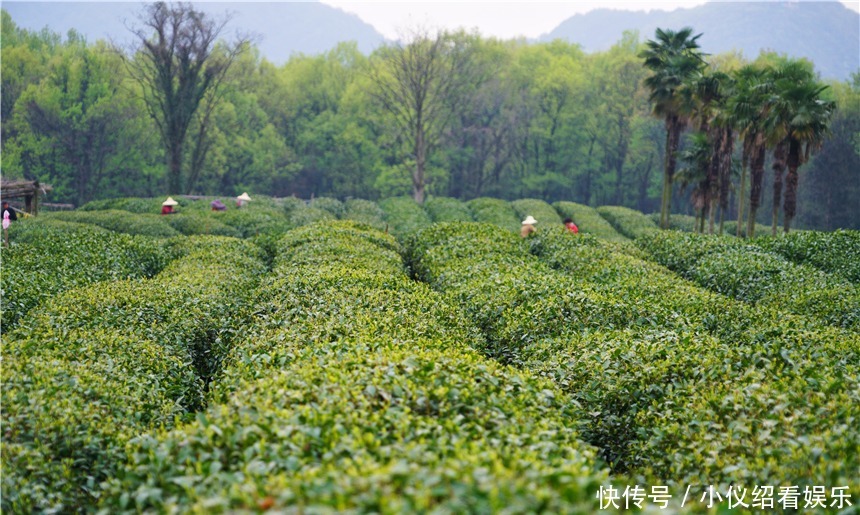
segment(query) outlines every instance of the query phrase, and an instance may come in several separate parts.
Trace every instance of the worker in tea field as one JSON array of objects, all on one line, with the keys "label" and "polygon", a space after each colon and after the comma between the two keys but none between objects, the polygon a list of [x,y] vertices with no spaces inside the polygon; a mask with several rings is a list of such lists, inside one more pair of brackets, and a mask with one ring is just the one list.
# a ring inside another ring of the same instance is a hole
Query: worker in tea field
[{"label": "worker in tea field", "polygon": [[2,203],[2,226],[4,234],[4,243],[7,248],[9,244],[8,235],[8,229],[10,226],[12,221],[17,221],[17,216],[14,209],[10,206],[8,202],[4,201]]},{"label": "worker in tea field", "polygon": [[525,238],[535,233],[536,231],[535,225],[537,222],[530,214],[522,223],[521,233],[521,237]]},{"label": "worker in tea field", "polygon": [[571,218],[567,217],[569,218],[565,218],[563,222],[568,231],[574,234],[578,234],[578,228]]},{"label": "worker in tea field", "polygon": [[173,197],[168,197],[162,204],[162,208],[161,213],[162,215],[173,214],[176,212],[174,206],[178,205],[178,202],[171,198]]},{"label": "worker in tea field", "polygon": [[237,208],[241,208],[242,207],[248,202],[252,200],[250,196],[249,196],[247,192],[243,192],[243,194],[242,194],[236,198],[236,204]]}]

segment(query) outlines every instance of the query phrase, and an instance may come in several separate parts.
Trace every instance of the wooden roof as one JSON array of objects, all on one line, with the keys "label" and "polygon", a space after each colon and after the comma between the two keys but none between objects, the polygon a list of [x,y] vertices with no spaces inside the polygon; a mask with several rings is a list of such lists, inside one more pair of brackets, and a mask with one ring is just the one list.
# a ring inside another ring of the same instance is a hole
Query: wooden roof
[{"label": "wooden roof", "polygon": [[43,195],[52,190],[52,186],[45,184],[41,184],[37,181],[19,180],[5,180],[0,180],[0,195],[4,200],[10,198],[24,198],[34,196],[39,193]]}]

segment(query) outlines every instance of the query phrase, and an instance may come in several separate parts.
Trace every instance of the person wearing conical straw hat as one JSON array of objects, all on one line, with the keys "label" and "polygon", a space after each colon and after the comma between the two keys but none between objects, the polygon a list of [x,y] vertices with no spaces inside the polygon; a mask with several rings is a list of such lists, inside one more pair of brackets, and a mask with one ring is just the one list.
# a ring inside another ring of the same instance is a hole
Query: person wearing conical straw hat
[{"label": "person wearing conical straw hat", "polygon": [[171,214],[175,213],[174,206],[178,205],[178,202],[171,198],[173,197],[168,197],[162,204],[162,208],[161,215]]},{"label": "person wearing conical straw hat", "polygon": [[245,203],[252,200],[250,196],[249,196],[247,192],[243,192],[242,194],[238,196],[236,201],[237,203],[237,208],[241,208]]},{"label": "person wearing conical straw hat", "polygon": [[535,233],[536,231],[535,225],[538,221],[530,215],[522,222],[521,237],[525,238]]}]

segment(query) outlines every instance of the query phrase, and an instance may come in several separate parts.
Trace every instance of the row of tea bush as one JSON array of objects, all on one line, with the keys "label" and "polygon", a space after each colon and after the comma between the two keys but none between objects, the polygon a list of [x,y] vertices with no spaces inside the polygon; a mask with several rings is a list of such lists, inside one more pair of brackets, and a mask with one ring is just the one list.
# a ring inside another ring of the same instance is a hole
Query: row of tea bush
[{"label": "row of tea bush", "polygon": [[561,230],[547,231],[527,241],[475,224],[441,224],[421,231],[410,241],[409,256],[417,275],[439,291],[452,295],[486,335],[486,354],[551,379],[577,401],[581,433],[619,473],[675,485],[733,485],[846,485],[857,492],[860,436],[854,428],[860,418],[860,343],[857,333],[834,328],[809,317],[788,314],[777,306],[753,306],[700,288],[620,247],[586,235],[572,237]]}]

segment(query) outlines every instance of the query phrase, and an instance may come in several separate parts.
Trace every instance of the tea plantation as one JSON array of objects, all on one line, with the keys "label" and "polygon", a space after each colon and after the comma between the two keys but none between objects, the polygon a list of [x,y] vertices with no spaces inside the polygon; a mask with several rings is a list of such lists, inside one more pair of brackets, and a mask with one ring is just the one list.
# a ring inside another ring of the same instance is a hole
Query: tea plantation
[{"label": "tea plantation", "polygon": [[[429,198],[422,207],[404,196],[380,201],[258,198],[241,209],[209,211],[209,199],[180,199],[177,215],[158,216],[158,199],[115,199],[14,222],[2,260],[2,513],[536,513],[587,513],[631,509],[665,513],[858,513],[860,485],[860,232],[806,232],[749,240],[658,229],[651,217],[625,208],[522,200]],[[518,221],[529,215],[539,219],[535,236],[520,239]],[[581,233],[569,234],[560,222],[573,216]]]}]

